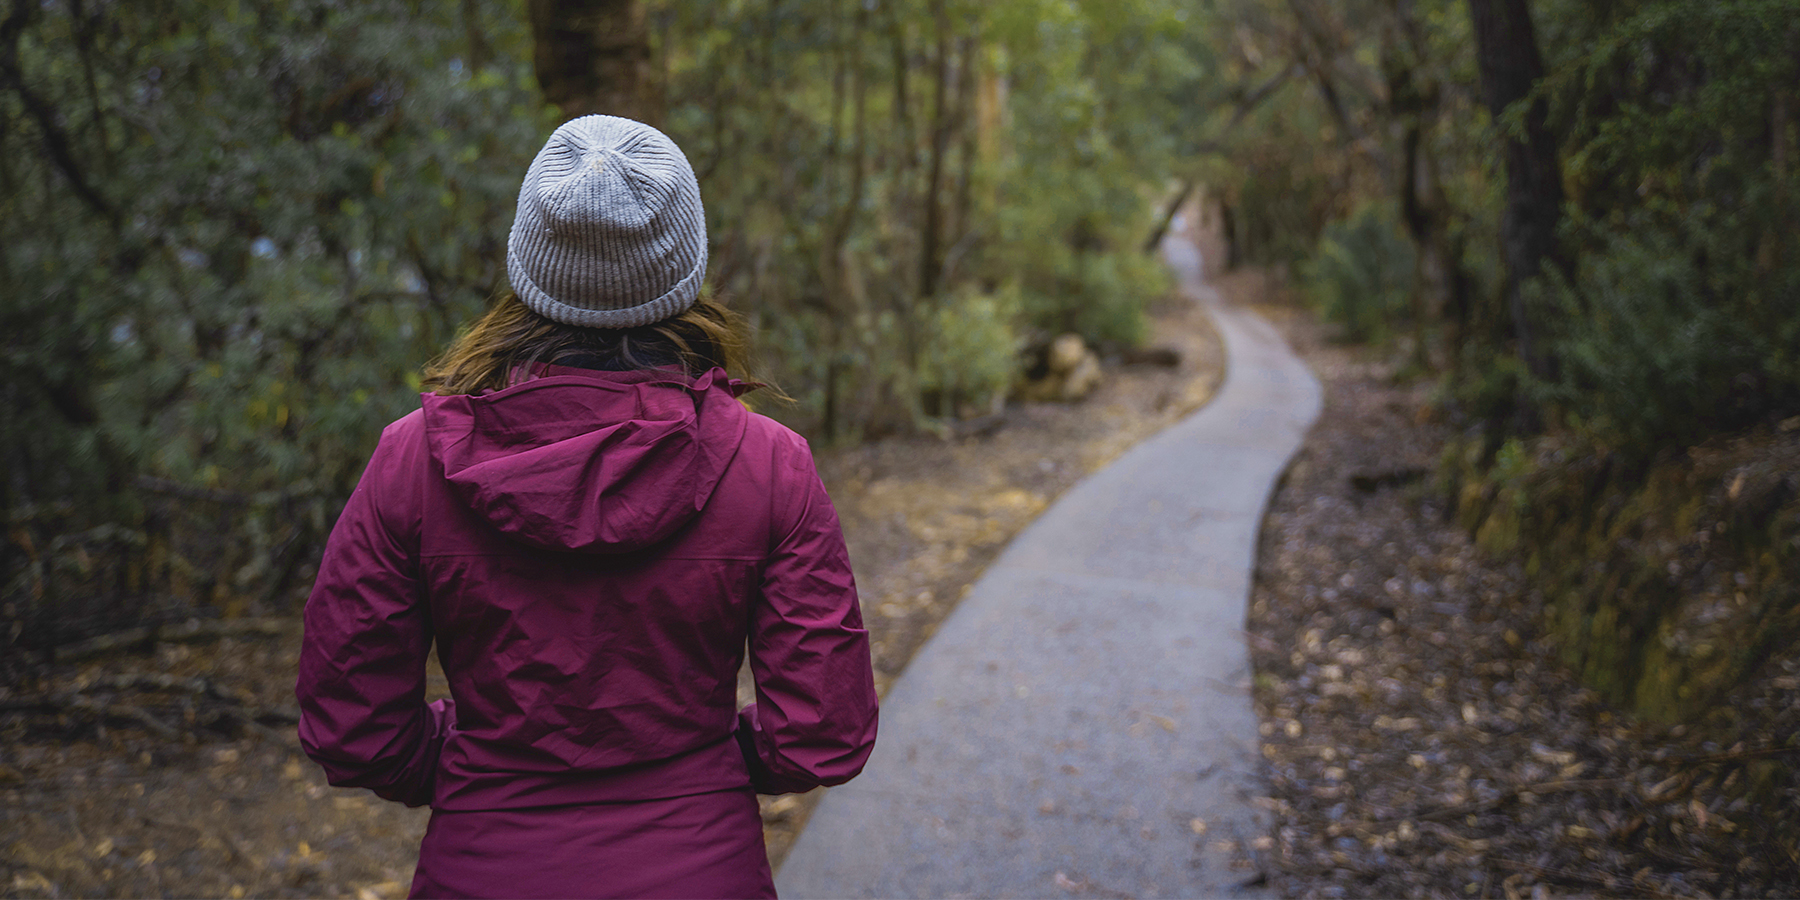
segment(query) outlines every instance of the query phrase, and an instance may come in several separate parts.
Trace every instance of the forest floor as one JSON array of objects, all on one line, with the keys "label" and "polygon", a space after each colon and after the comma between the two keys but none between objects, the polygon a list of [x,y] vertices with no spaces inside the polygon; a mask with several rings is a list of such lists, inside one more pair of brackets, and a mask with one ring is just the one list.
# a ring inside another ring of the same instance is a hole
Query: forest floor
[{"label": "forest floor", "polygon": [[1451,431],[1428,382],[1395,379],[1399,364],[1325,342],[1312,319],[1266,297],[1261,312],[1279,323],[1326,387],[1323,413],[1292,464],[1265,517],[1249,625],[1274,830],[1259,849],[1273,888],[1289,897],[1800,896],[1800,740],[1800,658],[1778,658],[1724,701],[1734,707],[1731,727],[1661,726],[1631,719],[1579,684],[1538,632],[1544,600],[1519,562],[1482,553],[1451,519],[1433,480]]},{"label": "forest floor", "polygon": [[[301,754],[292,732],[292,697],[299,629],[295,619],[274,619],[233,637],[168,641],[43,670],[32,683],[0,687],[0,896],[396,897],[405,895],[428,812],[381,802],[365,791],[334,790]],[[819,451],[819,468],[843,521],[872,639],[878,687],[883,691],[991,560],[1060,493],[1137,442],[1205,404],[1222,377],[1222,350],[1208,318],[1192,302],[1171,298],[1155,305],[1150,345],[1180,351],[1179,366],[1107,364],[1103,384],[1082,403],[1012,405],[972,436],[897,438]],[[779,864],[819,794],[762,799],[769,854]]]}]

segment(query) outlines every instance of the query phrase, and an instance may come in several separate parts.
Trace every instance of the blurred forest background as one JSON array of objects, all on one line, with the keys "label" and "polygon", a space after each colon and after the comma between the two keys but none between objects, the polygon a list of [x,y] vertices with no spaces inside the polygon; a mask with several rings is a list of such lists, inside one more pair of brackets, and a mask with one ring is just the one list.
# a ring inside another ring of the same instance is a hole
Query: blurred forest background
[{"label": "blurred forest background", "polygon": [[762,372],[797,399],[774,413],[820,441],[857,441],[995,409],[1053,336],[1072,331],[1106,351],[1141,340],[1146,304],[1167,289],[1154,247],[1182,198],[1202,192],[1225,219],[1232,265],[1271,266],[1348,341],[1371,343],[1442,386],[1439,410],[1463,429],[1436,476],[1462,520],[1492,552],[1523,554],[1548,594],[1562,655],[1611,699],[1657,716],[1686,716],[1800,638],[1800,164],[1800,0],[528,0],[154,0],[9,0],[0,11],[0,482],[6,678],[83,640],[128,629],[292,613],[326,534],[384,424],[415,407],[419,367],[504,287],[503,251],[519,179],[545,136],[565,116],[603,110],[656,122],[686,149],[698,172],[712,230],[711,285],[755,323]]}]

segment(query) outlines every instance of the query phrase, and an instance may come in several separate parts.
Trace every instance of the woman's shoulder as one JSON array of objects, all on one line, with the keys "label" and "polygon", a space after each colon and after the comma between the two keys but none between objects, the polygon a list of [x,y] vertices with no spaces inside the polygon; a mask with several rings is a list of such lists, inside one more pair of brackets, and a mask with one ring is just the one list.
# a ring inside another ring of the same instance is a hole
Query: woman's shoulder
[{"label": "woman's shoulder", "polygon": [[772,462],[805,471],[812,471],[815,467],[813,455],[809,444],[803,436],[774,419],[756,412],[749,412],[743,438],[739,453],[749,452],[756,455],[766,455]]},{"label": "woman's shoulder", "polygon": [[412,471],[422,462],[422,456],[429,454],[423,411],[416,409],[384,426],[365,472],[378,473],[385,476],[396,475]]},{"label": "woman's shoulder", "polygon": [[422,407],[413,410],[389,423],[382,431],[383,441],[391,438],[398,439],[411,439],[422,438],[424,431],[424,411]]},{"label": "woman's shoulder", "polygon": [[426,432],[424,410],[415,409],[410,412],[392,421],[382,429],[375,451],[375,457],[402,455],[407,455],[407,451],[416,451],[424,448],[426,444]]}]

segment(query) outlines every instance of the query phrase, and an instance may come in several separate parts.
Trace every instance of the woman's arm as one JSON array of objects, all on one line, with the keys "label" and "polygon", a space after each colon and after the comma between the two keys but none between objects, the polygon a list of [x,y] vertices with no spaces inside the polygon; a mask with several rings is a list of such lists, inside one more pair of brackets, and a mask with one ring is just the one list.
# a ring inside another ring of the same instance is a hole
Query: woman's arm
[{"label": "woman's arm", "polygon": [[301,711],[300,738],[306,753],[324,768],[331,785],[368,788],[381,797],[414,806],[430,803],[442,740],[455,715],[450,700],[425,704],[425,666],[433,635],[429,611],[420,591],[418,569],[418,487],[427,463],[416,415],[389,426],[332,532],[304,616],[305,627],[296,692]]},{"label": "woman's arm", "polygon": [[792,486],[791,525],[778,543],[765,570],[760,601],[753,610],[748,655],[759,701],[740,711],[737,735],[757,793],[790,793],[846,782],[861,771],[875,742],[878,704],[873,685],[870,649],[837,516],[815,472],[808,466],[802,483]]}]

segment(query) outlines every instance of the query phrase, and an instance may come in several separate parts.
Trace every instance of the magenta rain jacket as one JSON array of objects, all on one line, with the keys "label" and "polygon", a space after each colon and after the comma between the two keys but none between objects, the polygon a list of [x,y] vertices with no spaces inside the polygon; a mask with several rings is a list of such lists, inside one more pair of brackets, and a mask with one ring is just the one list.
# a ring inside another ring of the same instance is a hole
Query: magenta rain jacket
[{"label": "magenta rain jacket", "polygon": [[[783,793],[842,783],[860,772],[875,740],[877,718],[869,646],[838,521],[801,437],[736,402],[745,387],[717,369],[695,379],[667,370],[616,373],[543,365],[540,376],[500,391],[471,396],[423,396],[423,409],[390,424],[332,533],[308,604],[297,691],[302,744],[335,786],[365,787],[388,800],[435,807],[414,893],[593,895],[767,892],[768,869],[751,792]],[[713,867],[761,866],[748,883],[706,869],[724,834],[755,850]],[[425,659],[435,639],[452,698],[425,703]],[[735,686],[746,644],[758,702],[737,710]],[[536,852],[516,859],[496,849],[516,845]]]}]

